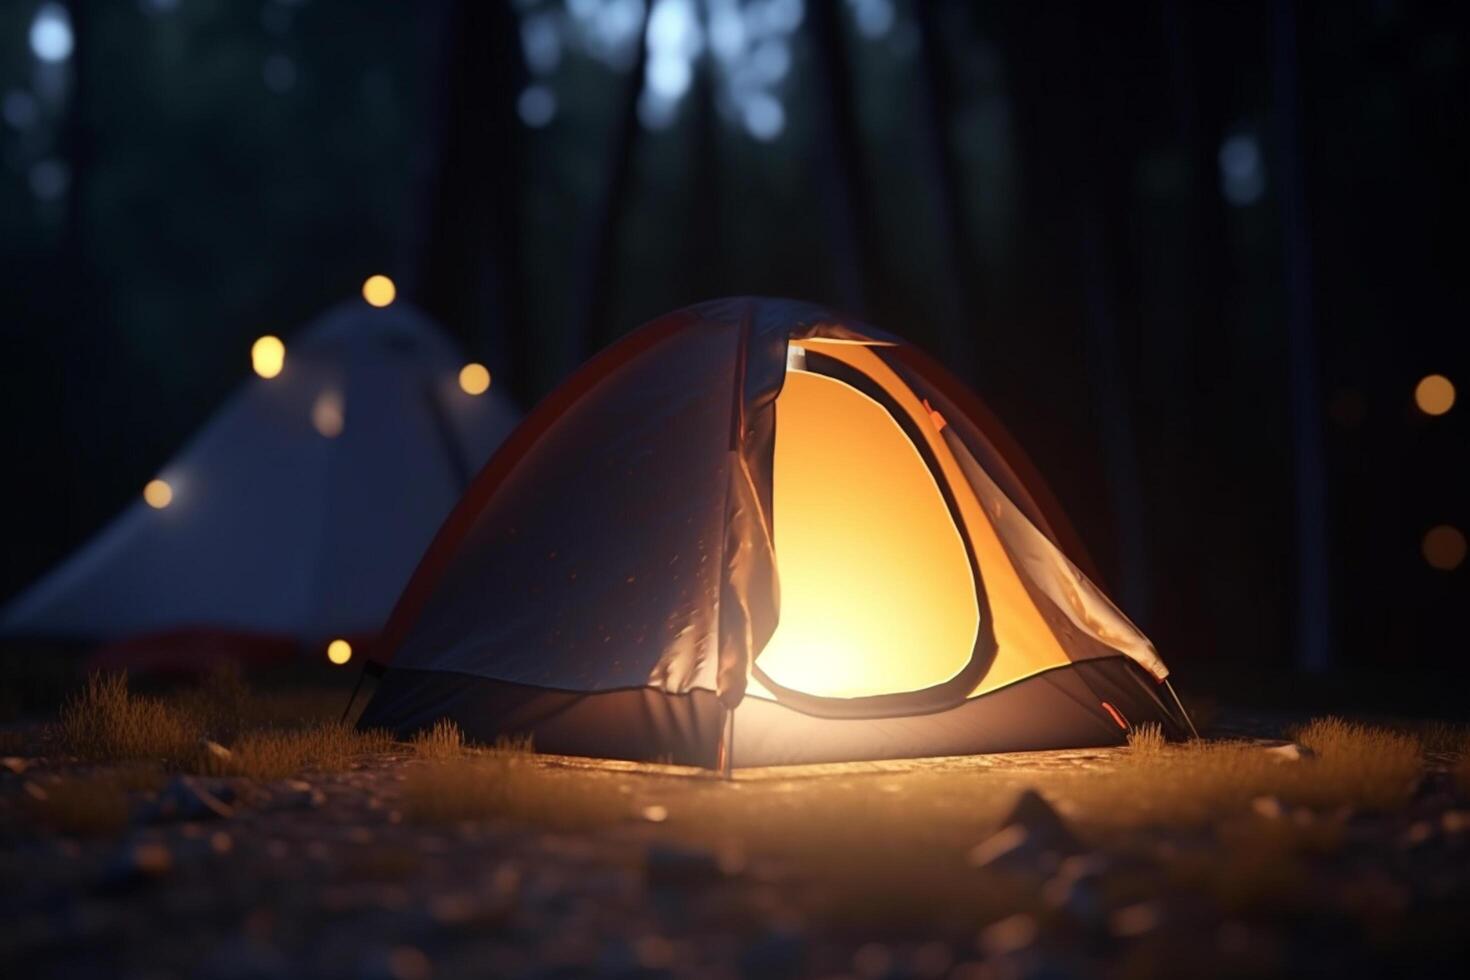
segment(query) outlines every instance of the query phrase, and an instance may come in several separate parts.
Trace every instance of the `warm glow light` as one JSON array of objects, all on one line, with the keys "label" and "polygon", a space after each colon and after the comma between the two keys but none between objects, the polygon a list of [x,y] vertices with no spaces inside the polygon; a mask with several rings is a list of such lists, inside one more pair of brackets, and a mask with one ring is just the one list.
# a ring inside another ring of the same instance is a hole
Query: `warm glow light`
[{"label": "warm glow light", "polygon": [[163,509],[169,506],[173,498],[173,491],[169,483],[161,479],[153,479],[146,484],[143,491],[144,500],[150,506],[156,509]]},{"label": "warm glow light", "polygon": [[471,395],[478,396],[487,391],[491,383],[491,376],[488,370],[484,365],[477,363],[469,363],[462,368],[459,374],[459,383],[462,390]]},{"label": "warm glow light", "polygon": [[334,438],[342,433],[344,426],[344,408],[342,396],[335,390],[325,390],[319,394],[312,407],[312,423],[319,434],[327,438]]},{"label": "warm glow light", "polygon": [[964,543],[934,479],[912,443],[884,408],[858,390],[827,376],[791,370],[776,405],[773,518],[781,597],[780,624],[756,663],[777,684],[817,696],[843,698],[918,690],[951,680],[968,663],[975,643],[979,616],[974,583]]},{"label": "warm glow light", "polygon": [[344,665],[351,659],[352,653],[351,645],[345,640],[339,638],[331,641],[327,648],[327,655],[330,662],[336,665]]},{"label": "warm glow light", "polygon": [[379,274],[369,277],[363,284],[362,293],[365,300],[372,306],[381,308],[390,305],[396,297],[396,287],[393,281],[387,276]]},{"label": "warm glow light", "polygon": [[1430,529],[1423,538],[1421,547],[1424,558],[1431,567],[1443,571],[1451,571],[1462,565],[1467,553],[1467,544],[1465,536],[1458,528],[1448,525],[1439,525]]},{"label": "warm glow light", "polygon": [[1439,374],[1431,374],[1420,380],[1415,389],[1414,395],[1416,404],[1421,411],[1432,416],[1443,415],[1451,409],[1455,401],[1456,394],[1454,384],[1446,377]]},{"label": "warm glow light", "polygon": [[285,355],[285,346],[280,339],[272,335],[266,335],[257,339],[252,346],[251,351],[252,365],[255,372],[262,378],[271,379],[280,374],[284,367]]}]

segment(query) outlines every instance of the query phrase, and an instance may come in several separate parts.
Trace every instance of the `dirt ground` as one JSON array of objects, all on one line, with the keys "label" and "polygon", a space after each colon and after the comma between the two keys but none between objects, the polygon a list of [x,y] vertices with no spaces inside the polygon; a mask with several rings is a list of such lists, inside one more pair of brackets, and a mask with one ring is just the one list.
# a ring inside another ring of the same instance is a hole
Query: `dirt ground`
[{"label": "dirt ground", "polygon": [[[9,732],[0,782],[0,963],[6,976],[253,977],[835,977],[1462,976],[1470,909],[1470,796],[1454,772],[1456,757],[1426,751],[1420,777],[1390,806],[1298,805],[1268,793],[1223,813],[1109,821],[1107,811],[1142,807],[1127,748],[740,772],[730,783],[696,771],[516,754],[512,763],[434,759],[409,748],[360,756],[340,771],[307,771],[287,780],[194,776],[80,762],[24,730]],[[1285,720],[1236,715],[1213,729],[1266,750],[1285,734]],[[515,800],[475,804],[475,780],[502,780]],[[1313,759],[1273,758],[1272,766],[1311,766]]]}]

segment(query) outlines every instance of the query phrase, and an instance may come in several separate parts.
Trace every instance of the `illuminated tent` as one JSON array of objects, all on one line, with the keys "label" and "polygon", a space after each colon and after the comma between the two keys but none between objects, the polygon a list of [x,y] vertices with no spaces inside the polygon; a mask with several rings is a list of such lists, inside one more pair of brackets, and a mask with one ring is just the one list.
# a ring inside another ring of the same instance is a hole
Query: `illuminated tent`
[{"label": "illuminated tent", "polygon": [[0,630],[8,634],[102,641],[134,641],[127,650],[168,650],[172,639],[191,656],[246,640],[274,640],[276,649],[377,633],[430,539],[473,475],[514,425],[515,413],[497,394],[468,395],[457,384],[463,358],[432,324],[400,303],[380,310],[358,300],[330,311],[291,340],[278,375],[251,379],[157,475],[168,489],[159,497],[157,480],[147,491],[156,508],[140,498],[98,535],[0,612]]},{"label": "illuminated tent", "polygon": [[1062,552],[1060,523],[1039,503],[1040,482],[1018,476],[1019,453],[999,451],[1004,436],[980,404],[932,360],[895,338],[804,304],[739,298],[673,313],[640,329],[589,363],[533,413],[478,476],[426,554],[372,656],[381,680],[359,723],[408,734],[448,717],[476,740],[529,734],[538,751],[692,764],[749,766],[1119,744],[1129,727],[1151,722],[1178,737],[1188,726],[1154,648]]}]

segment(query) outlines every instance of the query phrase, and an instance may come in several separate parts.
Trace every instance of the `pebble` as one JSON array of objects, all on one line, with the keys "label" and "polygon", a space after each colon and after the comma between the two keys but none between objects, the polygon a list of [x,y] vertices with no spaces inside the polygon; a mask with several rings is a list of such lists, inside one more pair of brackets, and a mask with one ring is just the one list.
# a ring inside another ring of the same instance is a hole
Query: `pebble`
[{"label": "pebble", "polygon": [[282,809],[315,809],[324,806],[327,801],[326,795],[322,790],[303,780],[286,780],[283,786],[284,792],[277,794],[278,807]]},{"label": "pebble", "polygon": [[29,766],[28,760],[19,757],[11,756],[0,758],[0,766],[12,773],[18,775],[24,773]]},{"label": "pebble", "polygon": [[174,867],[173,854],[164,844],[156,842],[141,842],[125,846],[111,861],[104,870],[101,887],[104,892],[116,893],[129,891],[166,876]]},{"label": "pebble", "polygon": [[1318,754],[1309,747],[1295,743],[1289,743],[1284,745],[1272,747],[1265,750],[1266,754],[1280,761],[1299,761],[1303,759],[1313,758]]},{"label": "pebble", "polygon": [[668,810],[665,806],[658,804],[653,804],[643,807],[641,813],[644,820],[654,823],[660,823],[665,822],[668,818]]},{"label": "pebble", "polygon": [[1056,867],[1063,857],[1079,853],[1084,850],[1063,819],[1045,798],[1030,788],[1023,792],[1000,830],[970,850],[967,857],[970,864],[976,867],[1005,867],[1009,868]]},{"label": "pebble", "polygon": [[225,783],[209,783],[190,776],[176,776],[160,791],[155,802],[143,807],[138,816],[140,822],[193,821],[231,817],[235,811],[229,801],[233,799],[233,793]]},{"label": "pebble", "polygon": [[989,955],[1002,956],[1018,952],[1032,945],[1036,939],[1039,932],[1038,924],[1033,916],[1023,913],[1017,913],[992,924],[981,931],[978,941],[980,948]]},{"label": "pebble", "polygon": [[1119,909],[1110,916],[1110,932],[1115,936],[1122,938],[1134,938],[1152,931],[1157,928],[1162,919],[1162,910],[1157,902],[1145,901]]},{"label": "pebble", "polygon": [[1252,800],[1251,807],[1254,813],[1266,819],[1280,819],[1286,812],[1280,800],[1273,796],[1261,796]]}]

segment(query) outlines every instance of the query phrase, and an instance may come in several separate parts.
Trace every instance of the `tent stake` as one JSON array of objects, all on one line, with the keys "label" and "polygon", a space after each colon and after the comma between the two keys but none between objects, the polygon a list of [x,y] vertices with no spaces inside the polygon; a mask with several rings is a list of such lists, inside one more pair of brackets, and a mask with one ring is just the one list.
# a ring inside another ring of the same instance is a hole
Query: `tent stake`
[{"label": "tent stake", "polygon": [[1193,738],[1197,740],[1200,738],[1199,734],[1191,718],[1182,703],[1168,678],[1164,678],[1164,685],[1169,692],[1191,732]]}]

